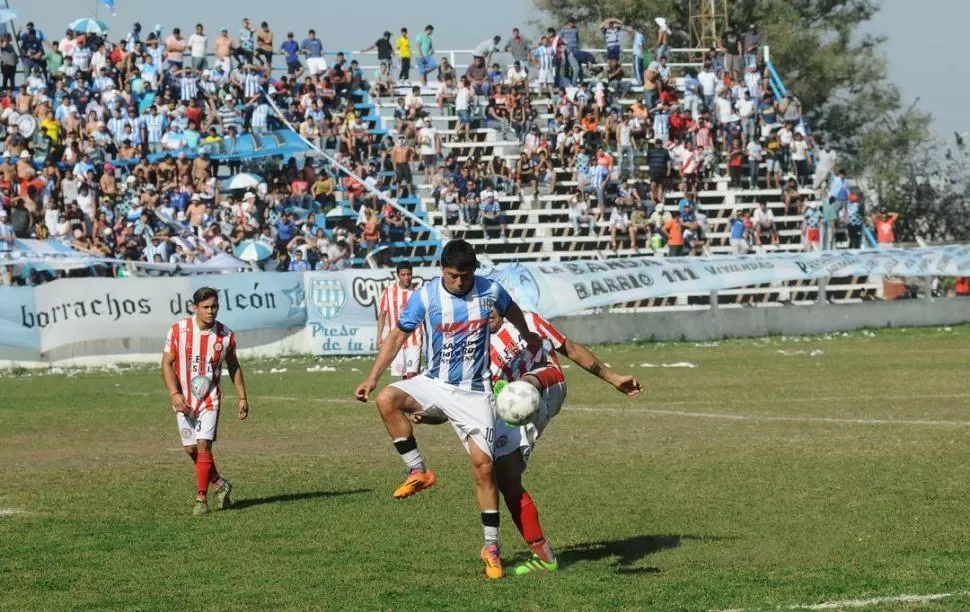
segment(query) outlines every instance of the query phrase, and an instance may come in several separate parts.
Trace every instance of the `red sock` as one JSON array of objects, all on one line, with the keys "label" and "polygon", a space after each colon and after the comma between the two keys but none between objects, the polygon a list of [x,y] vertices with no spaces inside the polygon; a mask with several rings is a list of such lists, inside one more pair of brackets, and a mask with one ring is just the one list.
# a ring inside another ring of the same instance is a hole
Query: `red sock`
[{"label": "red sock", "polygon": [[[211,465],[209,482],[214,484],[221,480],[221,477],[217,469],[213,459],[212,465]],[[210,452],[210,457],[212,456]]]},{"label": "red sock", "polygon": [[207,493],[210,481],[210,476],[214,466],[213,457],[211,452],[203,451],[199,451],[196,463],[197,489],[200,494]]},{"label": "red sock", "polygon": [[522,525],[521,531],[526,543],[531,544],[544,540],[544,536],[540,522],[537,507],[528,492],[523,492],[520,501],[520,518]]}]

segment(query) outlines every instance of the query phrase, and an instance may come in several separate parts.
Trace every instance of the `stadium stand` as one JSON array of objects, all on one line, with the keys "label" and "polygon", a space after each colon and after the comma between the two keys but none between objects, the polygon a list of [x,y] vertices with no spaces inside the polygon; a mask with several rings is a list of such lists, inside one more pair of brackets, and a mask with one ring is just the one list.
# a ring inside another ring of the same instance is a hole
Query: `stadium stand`
[{"label": "stadium stand", "polygon": [[[411,84],[397,65],[385,69],[373,53],[325,52],[313,35],[299,43],[291,36],[280,47],[284,61],[271,66],[250,45],[258,33],[245,24],[237,37],[132,32],[114,41],[98,32],[73,32],[52,42],[30,24],[17,40],[24,80],[2,93],[4,156],[19,159],[0,181],[0,193],[17,237],[56,239],[114,262],[86,274],[139,273],[138,261],[183,265],[207,260],[227,251],[253,253],[261,269],[295,270],[388,265],[402,260],[432,264],[444,238],[467,238],[493,263],[518,261],[791,251],[848,244],[848,233],[826,216],[851,207],[844,178],[832,176],[835,157],[818,143],[801,120],[800,102],[786,93],[765,53],[753,57],[744,73],[725,71],[723,53],[675,49],[635,71],[630,53],[604,62],[604,50],[578,51],[580,78],[570,81],[571,63],[556,53],[555,32],[516,66],[507,53],[487,51],[489,65],[469,52],[437,51],[441,64],[424,85]],[[820,294],[816,285],[745,288],[719,296],[721,303],[862,299],[876,290],[866,279],[841,279]],[[261,181],[235,190],[222,180],[246,170]],[[655,300],[651,304],[708,303],[708,295]],[[40,282],[52,275],[27,269],[19,282]],[[16,53],[7,35],[0,50]]]}]

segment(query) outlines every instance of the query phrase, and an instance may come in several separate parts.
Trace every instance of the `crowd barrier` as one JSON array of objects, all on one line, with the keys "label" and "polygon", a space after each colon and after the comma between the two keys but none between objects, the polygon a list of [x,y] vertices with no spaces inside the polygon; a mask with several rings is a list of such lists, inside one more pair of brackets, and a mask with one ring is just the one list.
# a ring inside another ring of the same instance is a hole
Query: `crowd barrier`
[{"label": "crowd barrier", "polygon": [[[218,289],[221,307],[219,319],[239,333],[239,346],[253,354],[301,353],[323,355],[366,355],[375,352],[377,306],[383,288],[394,281],[392,269],[356,269],[336,272],[215,274],[178,277],[132,278],[66,278],[35,287],[0,288],[0,361],[8,364],[98,359],[114,354],[158,353],[169,325],[191,313],[191,295],[201,286]],[[534,310],[550,318],[564,317],[604,307],[662,296],[696,294],[778,281],[821,279],[840,276],[894,276],[917,277],[970,275],[970,246],[941,247],[701,258],[665,258],[643,257],[610,260],[509,264],[481,272],[500,281],[525,309]],[[437,275],[435,268],[416,268],[415,281],[420,284]],[[718,335],[732,335],[730,315],[715,315],[727,317],[718,329]],[[608,326],[621,315],[611,313],[596,319]],[[609,334],[596,342],[615,338]]]}]

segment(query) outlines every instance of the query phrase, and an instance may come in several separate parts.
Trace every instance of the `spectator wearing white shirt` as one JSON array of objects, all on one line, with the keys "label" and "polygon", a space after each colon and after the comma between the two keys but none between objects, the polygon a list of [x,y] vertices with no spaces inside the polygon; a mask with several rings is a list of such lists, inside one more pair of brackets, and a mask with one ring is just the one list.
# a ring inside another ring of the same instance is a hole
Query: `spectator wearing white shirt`
[{"label": "spectator wearing white shirt", "polygon": [[819,197],[823,197],[828,186],[829,179],[835,169],[838,159],[838,155],[832,148],[830,143],[826,143],[823,149],[818,155],[818,161],[813,180],[813,189],[819,192]]},{"label": "spectator wearing white shirt", "polygon": [[763,138],[759,140],[751,139],[748,143],[746,149],[749,165],[749,186],[752,190],[758,188],[759,180],[760,164],[764,155],[763,143],[765,139]]},{"label": "spectator wearing white shirt", "polygon": [[555,48],[551,46],[549,38],[543,35],[539,44],[532,52],[532,62],[539,67],[536,86],[540,93],[544,85],[550,98],[553,97],[553,88],[555,77],[555,65],[554,65],[556,53]]},{"label": "spectator wearing white shirt", "polygon": [[700,85],[700,92],[705,106],[709,112],[713,112],[718,80],[709,63],[705,63],[701,71],[697,74],[697,79]]},{"label": "spectator wearing white shirt", "polygon": [[808,146],[801,132],[795,132],[791,147],[791,157],[799,186],[804,186],[808,184],[809,159],[809,151]]},{"label": "spectator wearing white shirt", "polygon": [[793,135],[793,124],[785,123],[777,132],[778,139],[781,146],[781,172],[786,174],[791,170]]},{"label": "spectator wearing white shirt", "polygon": [[78,44],[74,49],[71,54],[74,64],[80,72],[85,73],[89,72],[91,69],[91,63],[92,53],[86,46]]},{"label": "spectator wearing white shirt", "polygon": [[629,213],[625,207],[615,206],[612,210],[609,221],[610,229],[610,244],[611,248],[615,253],[618,249],[617,236],[618,233],[625,233],[629,235],[631,246],[635,251],[637,249],[636,234],[636,228],[630,222]]},{"label": "spectator wearing white shirt", "polygon": [[419,145],[424,167],[425,181],[433,187],[436,186],[437,176],[437,166],[441,151],[441,141],[440,136],[437,131],[431,124],[430,119],[426,118],[417,122],[418,133],[417,140]]},{"label": "spectator wearing white shirt", "polygon": [[196,24],[195,31],[188,39],[187,44],[190,50],[191,67],[198,71],[206,69],[207,65],[206,57],[207,47],[207,38],[204,34],[204,29],[202,24]]},{"label": "spectator wearing white shirt", "polygon": [[752,232],[754,236],[755,245],[761,246],[766,235],[769,238],[771,245],[778,245],[778,236],[773,213],[765,201],[761,201],[754,211],[752,218]]},{"label": "spectator wearing white shirt", "polygon": [[463,76],[455,96],[455,109],[458,119],[456,131],[464,129],[463,141],[470,141],[470,133],[471,117],[470,106],[472,94],[469,77]]},{"label": "spectator wearing white shirt", "polygon": [[516,89],[525,90],[528,86],[528,72],[524,69],[519,61],[515,61],[508,69],[506,78],[506,82],[511,88]]},{"label": "spectator wearing white shirt", "polygon": [[746,90],[737,102],[736,107],[741,123],[743,142],[744,146],[755,137],[757,124],[755,103],[751,98],[751,94]]}]

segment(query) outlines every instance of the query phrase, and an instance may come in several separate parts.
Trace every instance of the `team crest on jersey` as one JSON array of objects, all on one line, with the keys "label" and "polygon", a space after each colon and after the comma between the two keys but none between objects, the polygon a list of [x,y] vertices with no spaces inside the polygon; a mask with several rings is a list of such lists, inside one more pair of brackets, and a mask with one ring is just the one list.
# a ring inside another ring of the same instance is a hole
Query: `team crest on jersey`
[{"label": "team crest on jersey", "polygon": [[191,393],[195,398],[200,400],[204,398],[210,389],[211,383],[211,379],[206,376],[196,376],[191,379],[190,383]]},{"label": "team crest on jersey", "polygon": [[347,294],[343,282],[338,279],[315,279],[311,281],[310,293],[312,302],[322,317],[329,320],[335,318],[341,311],[347,299]]},{"label": "team crest on jersey", "polygon": [[495,449],[500,449],[504,448],[508,441],[508,436],[504,435],[500,435],[496,440],[494,446]]},{"label": "team crest on jersey", "polygon": [[223,345],[220,343],[216,343],[214,346],[214,350],[217,352],[222,351],[223,349]]}]

